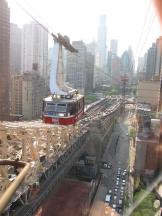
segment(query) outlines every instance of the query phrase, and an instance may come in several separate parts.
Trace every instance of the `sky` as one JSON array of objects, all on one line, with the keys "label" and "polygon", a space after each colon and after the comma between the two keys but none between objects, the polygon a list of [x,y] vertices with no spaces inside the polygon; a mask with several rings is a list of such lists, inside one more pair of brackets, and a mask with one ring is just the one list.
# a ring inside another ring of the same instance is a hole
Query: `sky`
[{"label": "sky", "polygon": [[[8,0],[11,13],[11,22],[18,24],[21,27],[25,23],[29,23],[31,19],[24,11],[17,6],[15,2],[18,2],[43,24],[49,28],[51,32],[59,32],[64,35],[68,35],[71,40],[83,40],[86,44],[97,38],[97,31],[99,23],[99,16],[103,14],[107,16],[107,42],[108,50],[110,47],[110,39],[118,39],[118,51],[119,57],[130,45],[132,46],[135,58],[142,56],[151,45],[161,34],[161,30],[154,6],[151,0],[58,0]],[[140,37],[142,31],[144,25],[143,37]],[[145,18],[146,19],[145,26],[144,24]]]}]

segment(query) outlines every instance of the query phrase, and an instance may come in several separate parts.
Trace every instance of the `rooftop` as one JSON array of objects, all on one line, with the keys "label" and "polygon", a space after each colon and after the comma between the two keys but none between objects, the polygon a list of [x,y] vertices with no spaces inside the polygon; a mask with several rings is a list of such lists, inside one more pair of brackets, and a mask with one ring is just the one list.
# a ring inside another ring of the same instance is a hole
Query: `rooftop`
[{"label": "rooftop", "polygon": [[48,198],[45,202],[38,210],[35,216],[70,216],[82,216],[87,215],[86,212],[88,206],[89,200],[89,195],[91,184],[86,182],[77,181],[66,179],[57,187],[56,191],[51,193]]}]

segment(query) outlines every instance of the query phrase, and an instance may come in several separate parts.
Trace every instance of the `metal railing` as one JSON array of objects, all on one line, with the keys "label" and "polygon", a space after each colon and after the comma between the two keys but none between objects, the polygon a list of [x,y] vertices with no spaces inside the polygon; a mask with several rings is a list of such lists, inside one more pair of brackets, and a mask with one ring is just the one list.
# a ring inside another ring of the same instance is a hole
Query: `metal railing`
[{"label": "metal railing", "polygon": [[23,181],[28,172],[30,168],[30,164],[22,161],[5,160],[0,160],[0,165],[9,165],[19,167],[23,167],[23,168],[16,178],[9,186],[5,191],[4,193],[0,198],[0,216],[4,210],[7,206],[12,197],[16,191]]}]

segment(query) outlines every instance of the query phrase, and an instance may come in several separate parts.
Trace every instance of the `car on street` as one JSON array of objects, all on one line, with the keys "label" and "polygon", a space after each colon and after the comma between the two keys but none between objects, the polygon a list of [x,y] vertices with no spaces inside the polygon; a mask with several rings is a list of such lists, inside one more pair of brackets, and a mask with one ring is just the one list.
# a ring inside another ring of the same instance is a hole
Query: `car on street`
[{"label": "car on street", "polygon": [[123,210],[122,210],[121,206],[120,208],[119,206],[117,211],[120,215],[121,214]]},{"label": "car on street", "polygon": [[110,162],[108,162],[108,169],[111,169],[112,167],[112,163]]},{"label": "car on street", "polygon": [[102,168],[105,169],[111,169],[112,168],[112,164],[109,162],[102,162]]},{"label": "car on street", "polygon": [[122,190],[120,193],[120,199],[122,199],[123,201],[124,197],[124,192]]},{"label": "car on street", "polygon": [[109,190],[108,193],[111,194],[112,194],[112,190]]},{"label": "car on street", "polygon": [[116,186],[114,189],[114,195],[117,195],[118,191],[118,188]]},{"label": "car on street", "polygon": [[123,204],[123,202],[120,198],[118,204],[119,202],[119,206],[122,206]]},{"label": "car on street", "polygon": [[119,185],[116,185],[115,183],[115,188],[118,189],[119,189]]},{"label": "car on street", "polygon": [[116,204],[113,204],[112,206],[115,210],[117,206],[116,205]]},{"label": "car on street", "polygon": [[110,203],[111,199],[111,194],[107,194],[105,198],[105,202],[108,203]]},{"label": "car on street", "polygon": [[117,198],[116,194],[113,198],[115,201]]},{"label": "car on street", "polygon": [[125,186],[126,184],[126,182],[124,178],[122,181],[122,186]]},{"label": "car on street", "polygon": [[120,189],[122,191],[124,191],[124,187],[122,185]]},{"label": "car on street", "polygon": [[125,179],[126,178],[126,174],[125,171],[122,175],[122,179]]},{"label": "car on street", "polygon": [[119,178],[120,178],[121,174],[119,173],[117,173],[116,177]]},{"label": "car on street", "polygon": [[126,183],[124,182],[122,182],[122,186],[125,186]]},{"label": "car on street", "polygon": [[115,186],[118,187],[119,187],[119,181],[116,181],[116,182]]}]

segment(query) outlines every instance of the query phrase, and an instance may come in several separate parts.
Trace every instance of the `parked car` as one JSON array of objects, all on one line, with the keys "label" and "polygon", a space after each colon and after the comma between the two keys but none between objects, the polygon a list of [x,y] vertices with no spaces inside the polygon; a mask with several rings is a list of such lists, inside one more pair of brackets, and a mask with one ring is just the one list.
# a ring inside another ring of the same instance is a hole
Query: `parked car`
[{"label": "parked car", "polygon": [[107,194],[105,198],[105,202],[108,203],[110,203],[111,199],[111,194]]},{"label": "parked car", "polygon": [[102,162],[102,168],[105,169],[111,169],[112,165],[110,162]]},{"label": "parked car", "polygon": [[120,215],[121,214],[123,210],[122,210],[121,206],[120,208],[119,206],[117,211]]},{"label": "parked car", "polygon": [[117,200],[117,196],[115,195],[113,198],[114,202],[115,201]]},{"label": "parked car", "polygon": [[115,186],[115,187],[119,187],[119,181],[116,181]]},{"label": "parked car", "polygon": [[108,193],[111,194],[112,194],[112,190],[109,190]]},{"label": "parked car", "polygon": [[119,203],[120,207],[123,203],[123,202],[120,198]]},{"label": "parked car", "polygon": [[116,205],[116,204],[113,204],[112,206],[115,210],[117,206]]},{"label": "parked car", "polygon": [[112,167],[112,166],[111,162],[108,162],[108,169],[111,169]]},{"label": "parked car", "polygon": [[124,182],[122,182],[122,186],[125,186],[126,183]]}]

